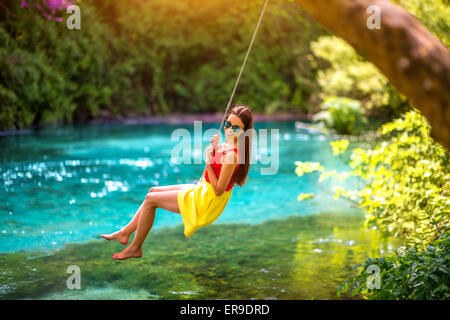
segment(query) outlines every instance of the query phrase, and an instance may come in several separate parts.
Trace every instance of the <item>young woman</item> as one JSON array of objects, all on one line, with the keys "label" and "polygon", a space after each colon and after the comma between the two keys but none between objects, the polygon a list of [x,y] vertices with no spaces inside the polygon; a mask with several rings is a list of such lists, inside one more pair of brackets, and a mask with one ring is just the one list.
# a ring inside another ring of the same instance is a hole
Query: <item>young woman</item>
[{"label": "young woman", "polygon": [[[131,258],[138,258],[142,256],[142,245],[152,227],[155,218],[156,208],[161,208],[176,213],[181,213],[184,225],[184,235],[189,238],[198,228],[211,224],[221,215],[230,198],[234,184],[241,186],[245,184],[250,167],[250,155],[252,134],[253,124],[251,109],[245,105],[235,105],[227,116],[224,123],[225,141],[219,145],[219,138],[217,134],[211,138],[211,146],[206,149],[206,166],[200,181],[196,184],[181,184],[168,186],[152,187],[147,194],[145,199],[132,219],[124,228],[109,235],[100,235],[105,239],[118,241],[123,244],[128,244],[130,235],[136,231],[135,237],[130,245],[122,251],[111,256],[115,259],[120,260]],[[245,155],[241,159],[241,154]]]}]

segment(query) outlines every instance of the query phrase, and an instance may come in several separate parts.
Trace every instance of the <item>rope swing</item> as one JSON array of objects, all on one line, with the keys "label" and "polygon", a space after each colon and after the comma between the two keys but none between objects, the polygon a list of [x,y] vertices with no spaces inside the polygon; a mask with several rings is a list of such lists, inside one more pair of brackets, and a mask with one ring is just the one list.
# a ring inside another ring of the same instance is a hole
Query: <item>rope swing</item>
[{"label": "rope swing", "polygon": [[248,57],[252,47],[258,30],[267,5],[269,0],[266,0],[261,12],[259,19],[257,23],[250,43],[248,48],[242,65],[239,74],[237,78],[232,92],[229,100],[223,117],[221,123],[218,133],[219,135],[221,130],[226,116],[229,111],[235,92],[242,74],[246,64],[247,60]]}]

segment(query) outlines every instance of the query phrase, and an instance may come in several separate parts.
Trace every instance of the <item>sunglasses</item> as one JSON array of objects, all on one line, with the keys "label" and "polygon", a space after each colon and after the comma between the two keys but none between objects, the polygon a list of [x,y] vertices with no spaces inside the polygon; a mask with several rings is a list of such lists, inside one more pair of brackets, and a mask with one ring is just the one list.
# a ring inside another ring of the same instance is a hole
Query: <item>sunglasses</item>
[{"label": "sunglasses", "polygon": [[224,127],[227,128],[233,127],[232,128],[235,133],[241,132],[240,131],[243,129],[238,126],[236,125],[231,126],[233,125],[229,122],[227,121],[224,122]]}]

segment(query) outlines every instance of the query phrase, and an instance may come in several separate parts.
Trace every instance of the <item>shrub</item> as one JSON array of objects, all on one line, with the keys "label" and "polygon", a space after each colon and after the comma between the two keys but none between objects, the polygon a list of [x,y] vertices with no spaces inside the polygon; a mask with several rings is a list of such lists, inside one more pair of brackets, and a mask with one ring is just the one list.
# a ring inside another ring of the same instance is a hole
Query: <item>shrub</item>
[{"label": "shrub", "polygon": [[361,107],[361,103],[357,100],[343,97],[336,97],[332,96],[326,98],[321,106],[322,111],[313,116],[313,121],[323,123],[323,125],[329,129],[334,129],[339,134],[353,134],[359,132],[363,125],[367,123],[367,120]]},{"label": "shrub", "polygon": [[[366,227],[376,227],[387,235],[393,235],[404,240],[406,247],[391,256],[367,260],[358,274],[348,279],[338,292],[352,295],[361,294],[366,297],[382,299],[449,299],[449,280],[448,269],[450,254],[449,242],[450,224],[450,164],[448,151],[430,137],[430,127],[426,120],[417,110],[409,111],[399,119],[383,125],[380,130],[385,140],[372,148],[364,149],[359,147],[352,150],[350,160],[351,171],[338,173],[334,170],[327,171],[318,163],[310,164],[296,161],[296,172],[300,177],[305,173],[317,171],[321,172],[319,183],[331,177],[344,181],[352,176],[362,178],[366,183],[361,190],[347,190],[341,187],[335,187],[335,197],[341,197],[356,201],[360,207],[366,209]],[[368,277],[367,268],[375,264],[380,268],[382,280],[380,289],[369,290],[366,283]],[[337,155],[344,152],[349,144],[348,140],[332,141],[333,154]],[[314,195],[299,195],[298,200],[310,199]]]},{"label": "shrub", "polygon": [[[450,290],[449,286],[450,280],[450,233],[444,233],[422,250],[418,245],[398,249],[393,255],[374,259],[368,259],[363,265],[360,273],[347,279],[337,290],[338,295],[359,296],[372,299],[387,299],[391,300],[406,299],[417,299],[421,300],[426,299],[450,299]],[[380,287],[376,287],[368,284],[374,281],[372,272],[368,272],[368,267],[375,265],[379,268]]]},{"label": "shrub", "polygon": [[391,113],[393,116],[401,114],[408,106],[406,98],[402,95],[393,87],[385,76],[371,63],[365,60],[348,44],[343,40],[334,36],[321,36],[318,40],[311,43],[311,48],[315,56],[327,62],[327,63],[318,73],[317,79],[321,88],[322,98],[329,96],[343,96],[355,99],[360,100],[364,109],[372,113],[377,112],[375,109],[381,109],[385,112]]},{"label": "shrub", "polygon": [[[0,94],[8,100],[0,111],[0,130],[13,126],[17,128],[27,127],[31,124],[60,123],[89,120],[100,115],[108,114],[114,117],[170,113],[209,112],[223,111],[233,87],[261,9],[260,1],[217,0],[208,2],[183,0],[177,1],[160,0],[132,2],[121,0],[90,0],[77,2],[81,10],[81,30],[68,30],[65,21],[68,15],[63,11],[57,14],[65,20],[60,23],[48,20],[32,7],[21,8],[21,2],[16,0],[3,0],[3,5],[8,11],[0,11]],[[251,104],[253,111],[270,113],[285,110],[308,109],[318,90],[315,78],[315,69],[306,59],[310,52],[309,42],[325,32],[302,13],[298,4],[281,0],[274,0],[266,14],[234,100]],[[33,77],[24,79],[24,83],[18,82],[15,75],[25,70]],[[27,58],[15,64],[9,63],[16,54]],[[41,85],[45,88],[45,96],[35,95]],[[31,0],[26,3],[43,3],[43,0]]]}]

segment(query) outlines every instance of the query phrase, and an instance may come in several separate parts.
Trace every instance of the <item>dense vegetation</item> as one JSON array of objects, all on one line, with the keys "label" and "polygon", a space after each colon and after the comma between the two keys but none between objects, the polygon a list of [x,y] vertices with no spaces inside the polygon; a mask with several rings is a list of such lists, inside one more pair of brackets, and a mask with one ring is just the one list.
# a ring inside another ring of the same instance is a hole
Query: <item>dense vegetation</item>
[{"label": "dense vegetation", "polygon": [[[347,190],[342,187],[334,187],[335,198],[344,197],[366,210],[366,226],[381,230],[386,235],[391,235],[403,240],[404,246],[387,256],[368,259],[356,267],[355,275],[346,280],[338,289],[338,295],[376,299],[449,299],[450,265],[450,163],[448,151],[430,137],[430,127],[426,119],[416,110],[406,111],[411,108],[409,103],[374,66],[362,59],[348,44],[336,37],[323,36],[311,44],[313,53],[328,64],[328,68],[319,70],[317,79],[321,87],[322,111],[314,118],[338,134],[354,134],[360,132],[355,124],[364,123],[361,110],[365,109],[367,114],[383,112],[399,118],[379,128],[376,146],[364,143],[353,148],[350,155],[346,151],[350,144],[349,140],[336,140],[331,143],[333,154],[343,156],[353,170],[346,172],[326,171],[320,163],[296,161],[296,172],[299,177],[312,172],[320,173],[319,183],[332,177],[342,182],[352,177],[363,181],[364,188],[356,190]],[[397,2],[419,18],[448,47],[450,43],[450,28],[448,23],[450,8],[447,1],[436,0],[432,1],[398,0]],[[300,194],[297,200],[302,201],[313,198],[315,194]]]},{"label": "dense vegetation", "polygon": [[[0,130],[83,121],[101,117],[117,118],[140,115],[144,116],[160,114],[222,111],[227,101],[258,17],[262,3],[256,0],[246,1],[173,1],[157,0],[131,3],[123,0],[89,0],[77,3],[81,9],[81,30],[69,30],[66,26],[67,13],[63,11],[56,12],[63,22],[48,20],[32,7],[21,7],[21,0],[3,0],[0,13]],[[304,113],[319,111],[320,103],[329,97],[342,96],[359,100],[364,113],[391,119],[407,109],[408,103],[373,65],[365,61],[345,42],[332,36],[305,15],[298,4],[292,1],[271,0],[235,100],[250,104],[255,111],[269,113],[285,110]],[[448,46],[450,40],[448,22],[449,8],[445,1],[435,0],[424,3],[417,0],[398,0],[397,2],[412,12]],[[43,0],[30,0],[25,3],[41,3]]]},{"label": "dense vegetation", "polygon": [[[420,300],[429,299],[450,299],[450,290],[448,286],[450,282],[450,237],[448,232],[442,234],[435,240],[422,249],[417,245],[405,247],[398,250],[390,256],[366,260],[361,269],[360,273],[349,279],[338,289],[338,295],[343,294],[347,294],[353,296],[360,294],[371,299],[386,299],[393,300],[416,299]],[[368,268],[374,265],[378,266],[381,272],[380,277],[380,287],[369,287],[368,283],[372,283],[372,273],[368,272]]]},{"label": "dense vegetation", "polygon": [[[140,2],[87,0],[77,4],[81,7],[81,30],[69,30],[65,24],[47,20],[34,8],[20,8],[20,1],[10,0],[4,2],[9,11],[0,10],[0,129],[21,128],[35,125],[81,121],[103,116],[123,116],[222,111],[226,105],[261,9],[261,1],[170,1],[160,0]],[[323,33],[320,27],[304,16],[296,3],[272,0],[265,16],[235,99],[250,104],[256,112],[269,112],[296,107],[304,111],[315,105],[319,88],[315,80],[316,69],[309,62],[310,55],[309,43]],[[64,19],[68,14],[62,11],[61,15]]]},{"label": "dense vegetation", "polygon": [[[342,187],[334,187],[335,197],[343,197],[355,202],[366,211],[366,226],[377,228],[386,235],[390,235],[403,239],[405,246],[390,257],[366,260],[359,274],[347,280],[338,292],[352,295],[359,294],[379,299],[441,299],[450,297],[450,289],[448,285],[450,276],[448,266],[450,255],[450,159],[448,151],[430,137],[430,128],[424,117],[414,109],[395,121],[383,125],[379,131],[383,140],[374,147],[368,146],[357,147],[352,150],[348,160],[352,171],[345,172],[327,171],[318,163],[297,162],[296,173],[300,176],[306,173],[320,172],[319,183],[333,177],[343,182],[351,177],[360,178],[365,182],[360,190],[347,190]],[[366,270],[371,264],[380,267],[381,288],[368,288],[367,281],[371,281],[371,273]],[[348,140],[338,140],[331,143],[334,155],[344,154],[350,144]],[[314,196],[310,194],[301,195],[298,200],[304,200]]]}]

